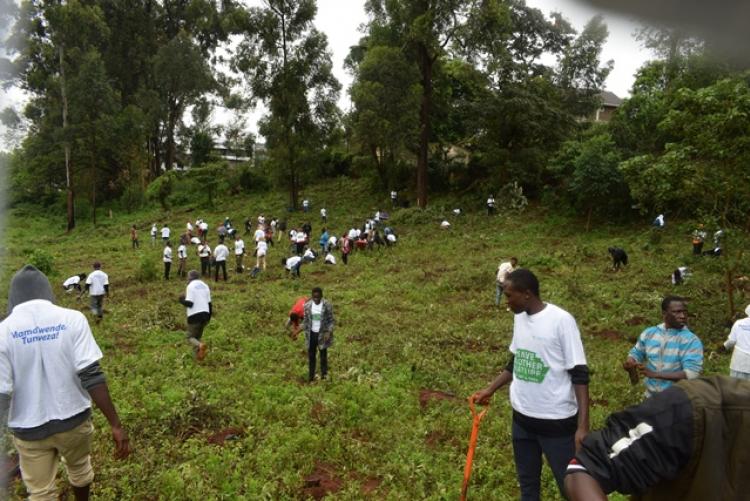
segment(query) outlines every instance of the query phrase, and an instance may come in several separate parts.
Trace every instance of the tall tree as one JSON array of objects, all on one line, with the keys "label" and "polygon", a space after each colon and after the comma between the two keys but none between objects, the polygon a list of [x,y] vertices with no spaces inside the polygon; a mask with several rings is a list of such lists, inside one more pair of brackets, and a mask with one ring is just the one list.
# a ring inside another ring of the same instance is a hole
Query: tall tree
[{"label": "tall tree", "polygon": [[446,54],[447,48],[456,38],[462,29],[467,18],[477,2],[457,0],[366,0],[366,10],[370,17],[369,30],[395,33],[410,58],[416,62],[420,74],[421,94],[419,113],[419,133],[417,153],[416,181],[417,203],[420,208],[426,208],[429,182],[428,177],[429,144],[432,137],[432,129],[435,69],[440,63],[440,58]]},{"label": "tall tree", "polygon": [[314,157],[338,122],[339,114],[336,106],[340,85],[333,75],[331,59],[326,36],[314,28],[313,21],[317,10],[315,0],[265,0],[262,7],[250,9],[251,24],[250,31],[239,44],[233,66],[244,75],[255,98],[262,100],[270,112],[260,121],[259,132],[266,138],[269,156],[282,171],[288,187],[291,207],[296,208],[305,163]]}]

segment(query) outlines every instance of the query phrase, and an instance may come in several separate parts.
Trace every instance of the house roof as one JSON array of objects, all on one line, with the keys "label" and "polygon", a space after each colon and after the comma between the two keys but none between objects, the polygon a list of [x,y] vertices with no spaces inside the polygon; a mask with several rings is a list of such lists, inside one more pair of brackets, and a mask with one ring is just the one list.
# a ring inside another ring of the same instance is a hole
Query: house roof
[{"label": "house roof", "polygon": [[618,107],[622,104],[623,100],[613,93],[605,90],[600,93],[600,97],[602,101],[602,105],[605,106]]}]

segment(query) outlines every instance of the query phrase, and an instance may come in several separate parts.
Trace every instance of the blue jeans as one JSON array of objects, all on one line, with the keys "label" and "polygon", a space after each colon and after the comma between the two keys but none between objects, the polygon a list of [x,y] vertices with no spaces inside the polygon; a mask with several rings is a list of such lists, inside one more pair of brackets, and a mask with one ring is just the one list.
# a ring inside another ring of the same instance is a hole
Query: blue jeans
[{"label": "blue jeans", "polygon": [[499,306],[503,293],[503,287],[504,286],[497,282],[496,283],[495,298],[495,302],[496,306]]},{"label": "blue jeans", "polygon": [[561,493],[563,491],[563,479],[566,468],[575,453],[575,444],[574,435],[559,437],[548,437],[529,432],[514,421],[512,425],[512,437],[515,461],[521,492],[521,501],[536,501],[540,500],[542,457],[543,453],[552,471]]}]

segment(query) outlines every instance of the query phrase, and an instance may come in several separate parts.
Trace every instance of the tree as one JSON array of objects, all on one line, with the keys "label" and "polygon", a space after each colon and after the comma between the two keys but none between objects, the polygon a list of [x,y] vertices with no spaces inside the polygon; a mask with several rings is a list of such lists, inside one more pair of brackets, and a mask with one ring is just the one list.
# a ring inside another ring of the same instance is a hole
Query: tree
[{"label": "tree", "polygon": [[395,188],[391,171],[406,152],[415,150],[418,128],[418,109],[421,92],[416,68],[407,61],[399,48],[384,46],[376,46],[367,51],[363,59],[355,68],[356,79],[349,91],[355,108],[352,118],[354,138],[370,156],[383,188]]},{"label": "tree", "polygon": [[266,139],[270,159],[282,172],[289,190],[291,208],[296,208],[305,164],[314,160],[315,154],[325,143],[330,132],[334,130],[339,120],[339,114],[336,106],[340,85],[333,75],[326,37],[312,26],[317,8],[314,0],[264,0],[264,7],[250,9],[251,28],[239,45],[233,63],[234,67],[244,75],[255,98],[263,100],[269,111],[260,122],[259,131]]},{"label": "tree", "polygon": [[181,31],[165,45],[158,50],[154,60],[154,72],[159,76],[157,88],[162,101],[166,103],[166,123],[165,127],[166,141],[165,169],[170,170],[175,163],[176,153],[175,133],[187,106],[193,103],[204,94],[215,88],[215,83],[212,77],[211,72],[199,48],[185,31]]},{"label": "tree", "polygon": [[440,64],[440,60],[447,52],[447,48],[456,38],[463,28],[467,17],[477,2],[456,0],[367,0],[365,9],[371,17],[369,28],[371,34],[382,32],[388,33],[392,42],[402,43],[408,58],[416,63],[420,75],[421,93],[419,112],[419,130],[417,154],[416,181],[417,203],[420,208],[426,208],[429,182],[428,177],[429,144],[432,138],[432,126],[435,70]]}]

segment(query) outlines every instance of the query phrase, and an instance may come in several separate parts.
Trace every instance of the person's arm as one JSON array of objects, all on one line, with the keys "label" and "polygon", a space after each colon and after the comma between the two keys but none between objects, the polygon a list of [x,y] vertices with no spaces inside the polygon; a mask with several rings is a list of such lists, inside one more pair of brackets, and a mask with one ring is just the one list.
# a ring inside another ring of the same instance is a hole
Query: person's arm
[{"label": "person's arm", "polygon": [[484,389],[476,392],[471,397],[472,401],[481,405],[488,405],[490,399],[495,392],[503,386],[511,382],[513,378],[514,355],[511,355],[511,359],[503,371]]},{"label": "person's arm", "polygon": [[109,284],[105,284],[104,286],[105,294],[106,292],[106,297],[110,298],[109,288]]},{"label": "person's arm", "polygon": [[213,311],[212,302],[210,302],[208,303],[209,311],[209,319],[211,319],[213,315]]},{"label": "person's arm", "polygon": [[[577,429],[575,435],[575,440],[576,452],[580,449],[583,440],[589,432],[590,428],[589,419],[589,399],[588,382],[585,384],[574,384],[574,391],[578,405],[578,416]],[[586,377],[588,377],[588,369],[586,369]]]},{"label": "person's arm", "polygon": [[565,475],[564,485],[565,491],[570,501],[605,501],[608,499],[598,482],[590,475],[584,471],[573,473]]},{"label": "person's arm", "polygon": [[184,306],[190,308],[194,305],[193,301],[187,300],[185,297],[185,295],[181,295],[178,299],[179,302]]},{"label": "person's arm", "polygon": [[737,333],[738,329],[736,323],[732,328],[728,337],[726,341],[724,342],[723,347],[727,350],[732,349],[736,345],[737,339]]},{"label": "person's arm", "polygon": [[639,366],[639,370],[642,376],[654,379],[659,379],[671,381],[679,381],[685,379],[689,379],[686,371],[668,372],[659,372],[650,370],[643,366]]},{"label": "person's arm", "polygon": [[644,333],[640,334],[637,341],[633,348],[630,351],[626,360],[623,364],[623,368],[627,371],[631,371],[644,361],[645,357],[645,350]]},{"label": "person's arm", "polygon": [[128,435],[120,421],[114,405],[111,399],[106,382],[103,382],[92,387],[87,390],[92,400],[104,415],[110,424],[113,439],[116,447],[115,456],[118,459],[124,459],[129,455],[131,450]]}]

